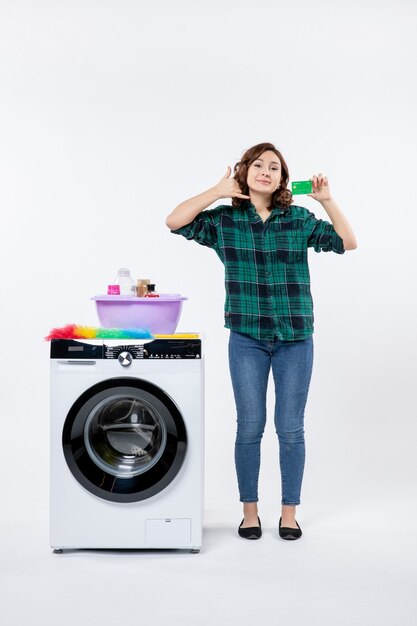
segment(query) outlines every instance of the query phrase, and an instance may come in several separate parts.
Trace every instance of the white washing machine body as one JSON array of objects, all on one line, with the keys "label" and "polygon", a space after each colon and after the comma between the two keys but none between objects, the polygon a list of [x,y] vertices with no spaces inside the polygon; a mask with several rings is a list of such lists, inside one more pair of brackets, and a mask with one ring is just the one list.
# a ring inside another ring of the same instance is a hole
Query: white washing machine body
[{"label": "white washing machine body", "polygon": [[203,509],[204,425],[204,359],[200,340],[177,339],[145,341],[108,340],[100,341],[70,340],[52,340],[51,345],[51,380],[50,545],[56,550],[85,548],[110,549],[169,548],[199,550],[202,543]]}]

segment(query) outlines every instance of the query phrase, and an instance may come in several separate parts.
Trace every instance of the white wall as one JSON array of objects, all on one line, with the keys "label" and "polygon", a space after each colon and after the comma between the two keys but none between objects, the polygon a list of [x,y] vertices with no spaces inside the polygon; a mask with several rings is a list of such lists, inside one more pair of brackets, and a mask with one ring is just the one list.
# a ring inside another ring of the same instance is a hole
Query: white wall
[{"label": "white wall", "polygon": [[[309,252],[315,313],[315,364],[306,414],[307,460],[302,497],[304,511],[367,506],[378,500],[410,506],[414,495],[416,303],[415,258],[415,148],[416,142],[415,3],[403,0],[370,2],[212,1],[208,3],[185,1],[0,1],[0,203],[2,219],[1,264],[2,269],[1,454],[3,517],[45,519],[48,513],[49,385],[48,345],[42,339],[52,327],[71,322],[98,325],[91,296],[102,291],[120,266],[129,266],[135,276],[151,276],[160,292],[180,292],[189,297],[178,330],[199,330],[206,334],[206,509],[219,511],[219,520],[240,514],[233,460],[235,414],[227,361],[228,332],[223,327],[223,268],[213,251],[170,234],[164,223],[166,215],[181,201],[215,184],[251,144],[273,141],[285,155],[293,181],[322,172],[328,176],[331,191],[353,227],[359,248],[343,255]],[[273,387],[269,392],[270,417],[263,444],[260,492],[263,509],[279,510],[280,493],[276,441],[272,423]],[[296,201],[326,220],[325,210],[310,197]]]}]

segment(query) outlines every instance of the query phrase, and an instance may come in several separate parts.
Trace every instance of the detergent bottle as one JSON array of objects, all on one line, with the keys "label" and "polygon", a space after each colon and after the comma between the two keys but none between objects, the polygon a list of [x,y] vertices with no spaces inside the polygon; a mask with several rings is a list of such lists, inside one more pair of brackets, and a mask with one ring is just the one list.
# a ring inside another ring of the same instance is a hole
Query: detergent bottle
[{"label": "detergent bottle", "polygon": [[120,295],[136,296],[136,288],[135,283],[130,274],[130,270],[126,268],[120,268],[118,272],[116,279],[113,283],[120,286]]}]

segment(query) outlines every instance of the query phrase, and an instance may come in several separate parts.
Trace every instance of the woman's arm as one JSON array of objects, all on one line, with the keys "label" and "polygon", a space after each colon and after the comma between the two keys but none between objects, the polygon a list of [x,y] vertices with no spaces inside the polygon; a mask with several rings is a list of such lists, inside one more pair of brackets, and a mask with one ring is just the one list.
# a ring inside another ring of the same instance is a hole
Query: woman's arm
[{"label": "woman's arm", "polygon": [[357,248],[357,241],[350,225],[340,208],[330,194],[330,190],[328,184],[328,179],[321,174],[312,177],[313,185],[313,193],[306,195],[308,195],[319,201],[329,216],[336,232],[343,239],[344,249],[347,250],[352,250]]},{"label": "woman's arm", "polygon": [[206,191],[183,202],[176,207],[166,219],[166,224],[171,230],[175,230],[192,222],[198,214],[214,202],[222,198],[231,197],[250,198],[250,196],[243,195],[237,182],[234,178],[230,178],[231,170],[229,165],[226,174],[222,178],[218,184],[210,188]]},{"label": "woman's arm", "polygon": [[166,219],[166,224],[171,230],[175,230],[192,222],[198,214],[214,202],[218,200],[222,197],[216,192],[216,188],[212,187],[206,191],[185,201],[178,205]]},{"label": "woman's arm", "polygon": [[333,198],[328,199],[330,200],[322,200],[321,203],[323,207],[329,216],[333,224],[335,230],[343,240],[345,250],[352,250],[357,248],[357,242],[352,229],[349,223],[339,207]]}]

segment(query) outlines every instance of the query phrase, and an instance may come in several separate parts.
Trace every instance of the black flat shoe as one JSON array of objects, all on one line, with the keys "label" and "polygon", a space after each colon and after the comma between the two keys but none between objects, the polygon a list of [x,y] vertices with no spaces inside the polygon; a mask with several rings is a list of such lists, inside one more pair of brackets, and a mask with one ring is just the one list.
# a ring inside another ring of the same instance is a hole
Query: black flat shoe
[{"label": "black flat shoe", "polygon": [[261,523],[261,522],[258,515],[258,519],[259,525],[258,527],[251,527],[241,528],[242,525],[244,521],[244,518],[242,521],[238,529],[238,532],[239,536],[248,539],[258,539],[262,536]]},{"label": "black flat shoe", "polygon": [[279,534],[282,539],[290,540],[294,540],[300,538],[302,534],[301,528],[299,526],[297,520],[296,523],[298,527],[299,528],[281,527],[281,523],[282,517],[280,517],[279,524]]}]

